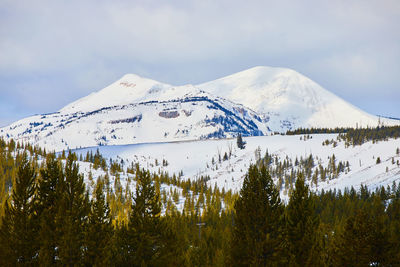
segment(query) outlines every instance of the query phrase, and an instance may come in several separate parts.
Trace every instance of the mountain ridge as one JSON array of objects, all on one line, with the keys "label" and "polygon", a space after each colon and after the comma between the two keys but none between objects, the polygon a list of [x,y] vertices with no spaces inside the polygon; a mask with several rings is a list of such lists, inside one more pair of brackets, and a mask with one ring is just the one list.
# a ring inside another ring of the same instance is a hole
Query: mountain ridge
[{"label": "mountain ridge", "polygon": [[400,122],[368,114],[343,100],[303,75],[290,69],[259,66],[201,84],[176,86],[146,78],[133,74],[127,74],[105,88],[92,93],[69,104],[54,113],[28,117],[0,129],[0,136],[28,142],[56,150],[101,145],[118,145],[151,142],[164,142],[233,137],[240,133],[245,136],[269,135],[272,131],[281,133],[298,128],[371,127],[400,124]]},{"label": "mountain ridge", "polygon": [[[262,114],[270,115],[274,126],[270,126],[274,131],[279,131],[280,121],[284,120],[293,121],[295,128],[308,128],[312,127],[325,128],[334,128],[338,126],[347,127],[377,126],[379,118],[369,114],[342,99],[305,76],[291,69],[281,68],[274,68],[262,66],[258,66],[199,85],[198,87],[204,90],[217,95],[224,95],[227,99],[244,105]],[[393,126],[393,122],[387,120],[386,123]],[[252,94],[255,90],[259,93],[257,95]]]}]

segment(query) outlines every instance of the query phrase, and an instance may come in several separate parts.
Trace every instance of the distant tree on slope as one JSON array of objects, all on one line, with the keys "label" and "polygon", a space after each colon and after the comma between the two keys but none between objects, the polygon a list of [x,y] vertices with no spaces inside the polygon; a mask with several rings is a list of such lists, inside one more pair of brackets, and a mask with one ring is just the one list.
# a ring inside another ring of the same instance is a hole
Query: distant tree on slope
[{"label": "distant tree on slope", "polygon": [[237,144],[238,148],[243,149],[245,148],[246,143],[247,142],[243,141],[242,136],[239,132],[239,135],[237,137]]}]

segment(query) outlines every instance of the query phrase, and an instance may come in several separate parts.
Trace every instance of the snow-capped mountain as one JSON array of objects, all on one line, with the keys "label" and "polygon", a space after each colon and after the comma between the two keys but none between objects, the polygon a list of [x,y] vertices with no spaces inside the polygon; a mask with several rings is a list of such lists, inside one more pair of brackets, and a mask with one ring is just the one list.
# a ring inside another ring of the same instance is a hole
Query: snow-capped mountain
[{"label": "snow-capped mountain", "polygon": [[282,132],[301,127],[355,127],[376,126],[380,123],[386,125],[400,124],[399,121],[381,118],[367,114],[336,96],[306,77],[292,70],[279,68],[256,67],[217,80],[195,86],[191,85],[175,86],[148,79],[132,74],[126,75],[106,88],[82,98],[51,114],[38,115],[23,119],[0,129],[0,136],[35,144],[54,150],[103,145],[116,145],[158,142],[164,142],[233,137],[240,133],[245,136],[267,135],[272,131]]},{"label": "snow-capped mountain", "polygon": [[199,85],[197,86],[203,90],[213,94],[222,96],[234,102],[239,103],[252,109],[260,114],[267,122],[271,130],[279,132],[297,128],[311,128],[360,127],[375,127],[379,124],[390,125],[396,125],[400,123],[399,121],[380,118],[369,114],[361,110],[328,91],[310,79],[299,73],[294,70],[283,68],[259,67],[255,67],[250,69],[225,77]]},{"label": "snow-capped mountain", "polygon": [[118,81],[102,90],[92,94],[68,105],[56,113],[33,116],[16,122],[7,127],[0,129],[0,134],[5,137],[32,143],[53,150],[59,151],[63,149],[104,145],[119,145],[140,143],[177,141],[233,137],[239,132],[247,136],[256,136],[263,135],[269,132],[267,126],[255,112],[243,106],[205,92],[191,85],[181,86],[176,87],[160,83],[134,75],[126,75]]}]

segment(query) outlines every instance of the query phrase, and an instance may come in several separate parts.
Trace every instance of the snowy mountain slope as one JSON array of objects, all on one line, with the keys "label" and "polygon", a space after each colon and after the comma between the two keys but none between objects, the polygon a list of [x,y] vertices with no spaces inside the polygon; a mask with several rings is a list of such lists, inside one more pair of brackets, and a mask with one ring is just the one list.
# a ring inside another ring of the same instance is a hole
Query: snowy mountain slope
[{"label": "snowy mountain slope", "polygon": [[[115,193],[115,187],[129,188],[129,191],[133,194],[135,193],[136,187],[135,175],[124,171],[125,172],[112,173],[109,171],[105,171],[100,168],[96,169],[94,168],[92,163],[83,161],[77,161],[79,167],[79,171],[83,176],[84,182],[91,198],[92,194],[95,189],[97,180],[99,178],[103,178],[107,175],[109,180],[109,185]],[[179,194],[178,202],[174,202],[176,206],[179,211],[183,210],[185,199],[182,195],[182,189],[176,186],[162,183],[160,185],[160,191],[162,194],[164,190],[167,195],[171,196],[171,192],[176,190]],[[164,213],[166,208],[163,204],[161,212]],[[65,165],[65,159],[61,162]]]},{"label": "snowy mountain slope", "polygon": [[186,93],[185,87],[180,87],[178,91],[170,85],[162,83],[149,79],[143,78],[134,74],[127,74],[117,81],[99,91],[93,93],[69,104],[60,110],[61,113],[86,112],[100,109],[106,107],[125,105],[134,103],[145,102],[153,100],[161,100],[162,97],[178,97],[184,95]]},{"label": "snowy mountain slope", "polygon": [[250,69],[199,85],[197,87],[213,94],[222,96],[234,102],[242,104],[254,110],[268,120],[268,124],[271,130],[279,132],[297,128],[308,128],[312,127],[323,128],[348,127],[377,127],[379,122],[385,125],[398,125],[400,122],[395,120],[379,118],[362,111],[318,85],[310,79],[293,70],[283,68],[261,67],[255,67]]},{"label": "snowy mountain slope", "polygon": [[[0,135],[20,141],[29,142],[53,150],[59,151],[63,149],[102,145],[115,145],[167,141],[190,140],[213,138],[222,138],[235,136],[239,132],[245,135],[262,135],[269,130],[256,113],[242,106],[201,91],[192,86],[165,88],[157,87],[161,90],[154,90],[138,97],[138,101],[147,101],[128,104],[105,107],[96,110],[92,110],[98,103],[91,98],[82,99],[56,113],[30,117],[17,122],[7,127],[0,129]],[[107,90],[94,95],[94,99],[101,99],[107,94]],[[111,105],[117,103],[110,101]]]},{"label": "snowy mountain slope", "polygon": [[173,86],[131,74],[126,75],[106,88],[75,101],[55,113],[34,116],[20,120],[6,127],[0,128],[0,136],[39,145],[54,150],[102,145],[113,145],[190,140],[233,137],[240,133],[245,136],[267,135],[272,131],[283,133],[290,129],[314,127],[346,127],[387,125],[400,124],[400,121],[377,117],[367,114],[324,89],[311,80],[292,70],[279,68],[256,67],[220,79],[196,86],[191,85]]},{"label": "snowy mountain slope", "polygon": [[[172,174],[184,173],[182,179],[194,179],[200,176],[210,176],[209,185],[227,189],[240,190],[244,176],[250,164],[256,161],[256,150],[260,149],[262,156],[267,151],[279,160],[290,159],[294,162],[296,158],[305,158],[312,154],[315,159],[324,167],[328,166],[330,157],[334,154],[337,161],[349,162],[350,171],[342,172],[339,177],[331,180],[321,181],[316,185],[309,180],[307,181],[315,191],[319,190],[342,189],[353,186],[357,189],[363,184],[373,190],[379,186],[392,185],[393,181],[400,182],[400,157],[396,152],[396,148],[400,148],[400,139],[391,139],[373,144],[369,142],[359,146],[345,148],[344,142],[339,142],[336,147],[321,145],[327,139],[336,139],[337,134],[312,135],[312,139],[300,140],[300,136],[270,136],[250,137],[244,138],[247,143],[245,150],[238,149],[234,139],[216,140],[207,140],[184,142],[141,144],[121,146],[108,146],[80,149],[75,152],[85,156],[88,150],[94,153],[98,149],[105,158],[123,159],[127,167],[132,163],[138,163],[143,167],[153,171],[164,170]],[[231,150],[233,156],[228,160],[219,162],[218,158]],[[168,166],[156,165],[155,162],[161,163],[164,159],[168,161]],[[282,188],[282,197],[287,197],[287,192]],[[378,165],[375,161],[379,156],[382,162]]]}]

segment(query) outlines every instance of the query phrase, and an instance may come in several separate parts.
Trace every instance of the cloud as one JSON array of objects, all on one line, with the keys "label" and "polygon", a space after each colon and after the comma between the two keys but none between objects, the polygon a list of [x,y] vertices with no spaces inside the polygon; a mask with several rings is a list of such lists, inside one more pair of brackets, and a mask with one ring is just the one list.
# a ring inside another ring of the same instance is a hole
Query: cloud
[{"label": "cloud", "polygon": [[[298,70],[344,98],[353,100],[361,106],[363,99],[355,97],[362,92],[374,95],[386,90],[387,94],[399,97],[399,82],[397,77],[400,72],[400,33],[398,29],[400,13],[400,2],[395,0],[324,1],[249,1],[157,1],[153,0],[115,1],[50,1],[18,1],[2,0],[0,6],[0,93],[13,89],[13,94],[23,98],[20,102],[8,94],[10,101],[20,109],[28,108],[40,111],[60,108],[69,102],[107,85],[126,73],[135,73],[155,79],[174,84],[203,82],[257,65],[265,65],[287,67]],[[52,97],[50,104],[42,95]],[[34,97],[26,97],[28,93]]]}]

